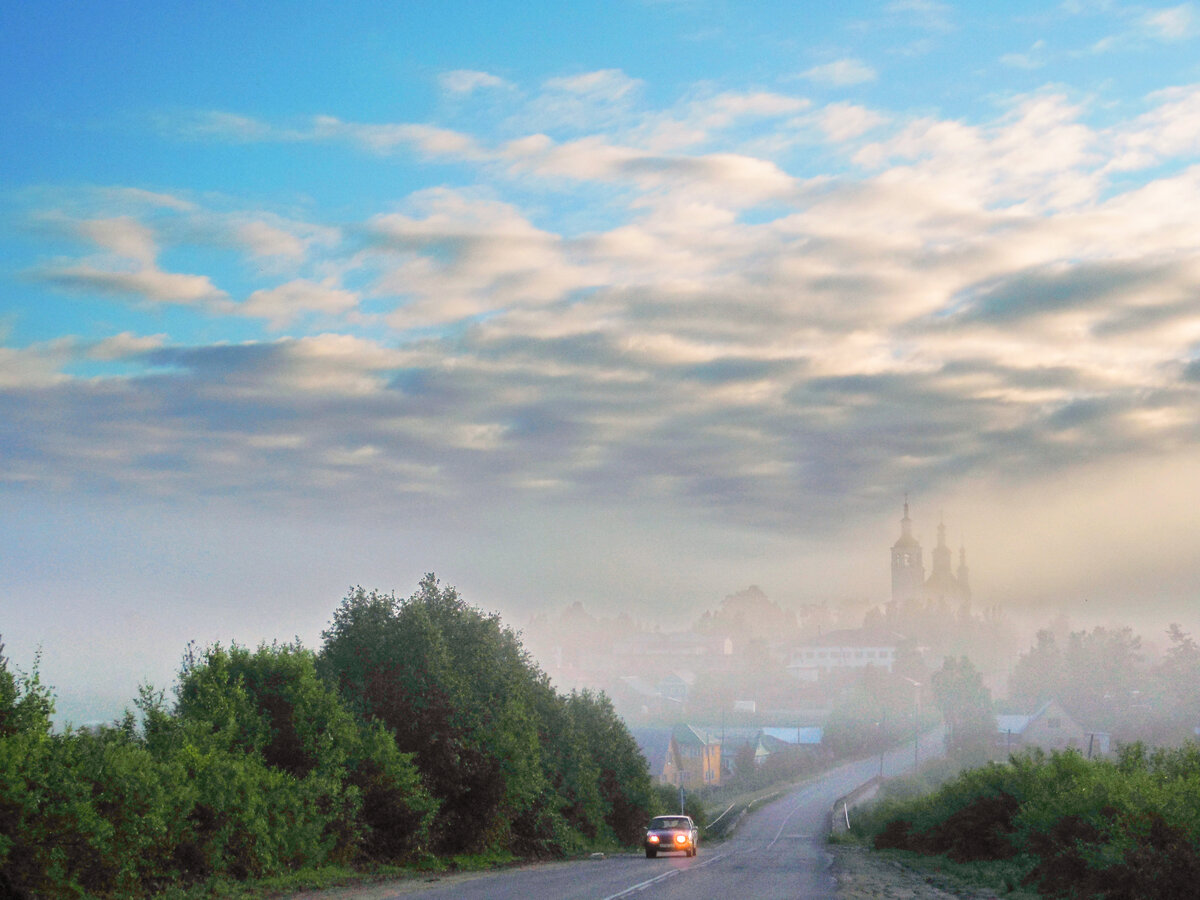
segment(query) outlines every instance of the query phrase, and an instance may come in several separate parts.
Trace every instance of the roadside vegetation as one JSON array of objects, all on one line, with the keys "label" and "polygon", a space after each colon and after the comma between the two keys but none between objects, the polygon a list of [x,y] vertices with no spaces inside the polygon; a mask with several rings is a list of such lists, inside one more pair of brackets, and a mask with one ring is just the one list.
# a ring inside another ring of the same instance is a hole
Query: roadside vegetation
[{"label": "roadside vegetation", "polygon": [[396,872],[396,866],[441,869],[568,854],[635,843],[659,803],[638,747],[604,694],[558,694],[499,617],[481,612],[429,575],[408,600],[356,587],[336,610],[319,652],[294,644],[188,647],[171,697],[147,685],[122,719],[102,728],[53,730],[54,697],[37,673],[14,670],[0,653],[0,898],[257,895],[234,885],[332,884],[358,871]]},{"label": "roadside vegetation", "polygon": [[903,780],[888,786],[880,800],[857,816],[851,832],[878,849],[892,849],[936,859],[974,881],[987,880],[999,892],[1034,891],[1043,897],[1111,900],[1172,900],[1195,897],[1200,878],[1200,745],[1150,751],[1137,743],[1124,747],[1114,759],[1086,760],[1076,751],[1050,754],[1034,752],[960,772],[934,791],[920,796],[920,787]]}]

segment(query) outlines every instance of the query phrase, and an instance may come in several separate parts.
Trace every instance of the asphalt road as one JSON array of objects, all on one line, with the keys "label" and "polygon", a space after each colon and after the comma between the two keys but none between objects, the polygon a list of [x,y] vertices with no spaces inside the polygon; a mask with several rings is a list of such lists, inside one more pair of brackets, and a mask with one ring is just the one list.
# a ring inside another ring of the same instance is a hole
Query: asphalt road
[{"label": "asphalt road", "polygon": [[[729,841],[707,847],[702,841],[699,854],[692,859],[680,854],[661,855],[652,861],[639,854],[623,854],[602,859],[540,865],[427,884],[408,882],[371,893],[375,900],[427,898],[442,900],[611,900],[630,897],[639,900],[794,900],[836,900],[836,891],[825,847],[830,809],[836,800],[880,772],[881,760],[878,756],[840,767],[800,787],[746,817]],[[887,754],[883,761],[884,775],[895,775],[913,769],[915,748],[910,744]],[[935,734],[922,739],[920,757],[924,760],[941,753],[941,737]]]}]

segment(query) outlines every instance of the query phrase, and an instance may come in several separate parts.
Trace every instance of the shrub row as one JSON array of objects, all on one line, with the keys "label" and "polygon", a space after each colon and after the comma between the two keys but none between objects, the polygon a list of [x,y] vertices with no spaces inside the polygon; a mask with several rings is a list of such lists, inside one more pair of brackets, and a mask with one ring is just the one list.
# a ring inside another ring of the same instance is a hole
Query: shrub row
[{"label": "shrub row", "polygon": [[37,675],[12,671],[0,652],[0,897],[135,897],[155,895],[168,887],[221,877],[243,879],[332,864],[401,862],[425,855],[496,851],[526,855],[563,854],[595,842],[634,842],[654,802],[644,759],[604,695],[557,693],[498,619],[475,610],[430,575],[408,601],[355,589],[342,605],[319,653],[293,644],[187,648],[173,701],[148,686],[123,719],[108,726],[57,732],[50,726],[54,699]]},{"label": "shrub row", "polygon": [[872,839],[876,848],[895,848],[930,854],[943,854],[956,861],[1017,859],[1024,863],[1027,883],[1048,897],[1114,900],[1170,900],[1194,897],[1200,877],[1200,746],[1149,751],[1136,743],[1123,749],[1116,759],[1088,761],[1075,751],[1046,755],[1036,752],[964,772],[931,794],[920,798],[884,799],[856,822],[855,830]]}]

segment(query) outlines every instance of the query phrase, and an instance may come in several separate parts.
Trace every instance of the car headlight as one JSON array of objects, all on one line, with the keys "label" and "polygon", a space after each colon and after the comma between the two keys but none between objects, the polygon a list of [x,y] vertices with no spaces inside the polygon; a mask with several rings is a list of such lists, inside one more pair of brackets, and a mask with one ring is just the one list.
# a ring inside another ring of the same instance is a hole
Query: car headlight
[{"label": "car headlight", "polygon": [[677,834],[674,839],[676,843],[686,843],[688,839],[687,835],[681,834]]},{"label": "car headlight", "polygon": [[649,835],[647,839],[649,843],[658,843],[660,839],[658,835]]}]

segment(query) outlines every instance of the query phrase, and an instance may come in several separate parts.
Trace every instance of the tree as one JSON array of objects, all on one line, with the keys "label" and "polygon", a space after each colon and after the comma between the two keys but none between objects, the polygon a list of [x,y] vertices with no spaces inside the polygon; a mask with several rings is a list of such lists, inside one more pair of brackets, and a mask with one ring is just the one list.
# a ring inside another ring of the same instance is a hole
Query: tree
[{"label": "tree", "polygon": [[521,842],[521,827],[527,825],[546,788],[531,694],[537,675],[514,633],[499,620],[468,605],[453,587],[442,588],[435,575],[428,574],[407,602],[356,587],[340,606],[329,629],[323,632],[321,667],[353,705],[391,730],[402,751],[413,753],[426,783],[440,803],[434,829],[436,845],[445,852],[462,852]]},{"label": "tree", "polygon": [[572,693],[568,699],[568,710],[583,736],[584,743],[599,772],[598,786],[604,810],[604,820],[618,840],[626,844],[636,843],[640,838],[654,802],[651,782],[646,761],[632,736],[615,712],[607,695],[584,691]]},{"label": "tree", "polygon": [[1069,633],[1065,647],[1060,647],[1049,630],[1038,632],[1036,645],[1020,657],[1010,678],[1010,697],[1028,711],[1053,698],[1074,718],[1086,727],[1127,735],[1138,730],[1150,710],[1145,693],[1150,684],[1149,674],[1142,662],[1141,641],[1128,627],[1116,629],[1097,627],[1092,630]]},{"label": "tree", "polygon": [[975,763],[981,763],[989,756],[996,733],[996,722],[990,692],[983,683],[982,677],[966,656],[956,659],[947,656],[940,671],[933,674],[931,681],[934,698],[942,713],[947,729],[946,742],[948,754]]},{"label": "tree", "polygon": [[[194,844],[209,868],[221,869],[220,860],[248,834],[255,835],[253,846],[244,852],[249,870],[270,869],[276,856],[263,850],[289,836],[309,863],[346,858],[363,850],[369,855],[393,860],[424,847],[435,805],[422,785],[411,756],[401,753],[390,734],[357,719],[335,690],[318,676],[314,653],[297,644],[262,645],[254,651],[237,645],[187,649],[181,671],[174,721],[178,734],[174,741],[154,741],[174,748],[174,753],[199,759],[190,788],[196,795]],[[163,726],[150,697],[147,738]],[[269,789],[273,796],[242,802],[243,785],[245,794]],[[282,859],[295,858],[297,851],[283,845],[278,852]],[[247,818],[243,807],[260,809],[254,818]],[[295,823],[282,829],[276,824],[281,818]]]},{"label": "tree", "polygon": [[1063,656],[1058,646],[1053,632],[1048,629],[1038,630],[1035,646],[1020,656],[1012,671],[1009,682],[1009,695],[1012,700],[1031,711],[1045,701],[1052,699],[1062,702],[1067,678]]}]

